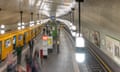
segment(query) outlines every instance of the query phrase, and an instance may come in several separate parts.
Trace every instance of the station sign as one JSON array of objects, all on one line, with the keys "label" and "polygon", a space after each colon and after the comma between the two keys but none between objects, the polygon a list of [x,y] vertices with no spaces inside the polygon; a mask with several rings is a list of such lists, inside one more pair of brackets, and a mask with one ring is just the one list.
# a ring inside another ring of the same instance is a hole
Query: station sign
[{"label": "station sign", "polygon": [[51,16],[51,18],[50,16],[51,20],[55,20],[55,16]]},{"label": "station sign", "polygon": [[48,36],[47,35],[43,35],[42,38],[42,40],[48,40]]},{"label": "station sign", "polygon": [[53,45],[53,38],[54,37],[50,36],[48,38],[48,48],[50,49],[54,48],[52,47]]}]

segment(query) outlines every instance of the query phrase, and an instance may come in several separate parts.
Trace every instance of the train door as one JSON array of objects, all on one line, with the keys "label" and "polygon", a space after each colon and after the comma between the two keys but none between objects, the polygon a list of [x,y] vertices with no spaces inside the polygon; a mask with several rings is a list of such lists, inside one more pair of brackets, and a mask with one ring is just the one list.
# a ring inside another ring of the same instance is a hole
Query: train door
[{"label": "train door", "polygon": [[16,47],[16,36],[13,36],[13,48],[15,51]]},{"label": "train door", "polygon": [[25,32],[23,38],[23,44],[26,45],[26,40],[27,32]]},{"label": "train door", "polygon": [[0,41],[0,59],[1,61],[2,51],[2,41]]}]

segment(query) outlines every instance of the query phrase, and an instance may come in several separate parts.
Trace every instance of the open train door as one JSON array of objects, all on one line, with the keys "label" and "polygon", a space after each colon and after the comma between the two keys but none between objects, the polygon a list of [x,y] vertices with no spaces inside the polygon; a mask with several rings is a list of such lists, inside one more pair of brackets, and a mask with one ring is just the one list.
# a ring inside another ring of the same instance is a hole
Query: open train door
[{"label": "open train door", "polygon": [[16,47],[16,36],[13,36],[13,48],[15,51]]},{"label": "open train door", "polygon": [[25,32],[23,38],[23,44],[26,45],[26,42],[27,32]]}]

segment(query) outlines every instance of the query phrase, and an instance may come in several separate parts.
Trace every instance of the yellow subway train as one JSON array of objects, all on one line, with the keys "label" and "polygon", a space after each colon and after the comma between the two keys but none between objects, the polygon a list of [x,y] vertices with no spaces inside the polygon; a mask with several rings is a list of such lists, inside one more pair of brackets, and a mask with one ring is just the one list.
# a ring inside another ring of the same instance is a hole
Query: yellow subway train
[{"label": "yellow subway train", "polygon": [[22,30],[18,30],[3,34],[4,35],[0,35],[0,61],[4,60],[5,58],[6,60],[7,55],[11,52],[15,51],[15,47],[16,49],[18,45],[20,45],[24,46],[25,44],[29,44],[28,43],[31,39],[36,37],[41,31],[40,28],[41,30],[41,26],[39,25],[37,25],[33,27],[29,27]]}]

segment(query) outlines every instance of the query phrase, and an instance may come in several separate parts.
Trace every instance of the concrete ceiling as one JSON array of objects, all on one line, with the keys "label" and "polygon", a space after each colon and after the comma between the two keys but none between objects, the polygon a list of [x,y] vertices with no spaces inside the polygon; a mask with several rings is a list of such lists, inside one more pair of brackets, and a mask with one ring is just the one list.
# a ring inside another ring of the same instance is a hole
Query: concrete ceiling
[{"label": "concrete ceiling", "polygon": [[[37,20],[37,16],[36,14],[38,13],[43,15],[44,13],[47,16],[58,16],[63,15],[70,12],[71,10],[72,4],[74,5],[73,0],[0,0],[0,9],[1,7],[0,16],[0,24],[4,24],[9,25],[17,24],[20,20],[20,16],[19,12],[21,9],[24,13],[23,14],[23,21],[25,22],[29,22],[30,20],[30,13],[33,12],[34,12],[34,20]],[[81,5],[81,22],[82,26],[84,26],[101,32],[108,33],[116,33],[114,34],[120,35],[120,17],[120,0],[84,0],[83,4],[82,2]],[[75,19],[74,24],[77,25],[77,30],[78,28],[78,5],[76,4],[75,8],[74,17]],[[66,16],[69,21],[70,16],[69,14]]]},{"label": "concrete ceiling", "polygon": [[[18,23],[20,20],[20,11],[23,11],[23,21],[25,22],[29,22],[30,20],[30,13],[33,12],[34,14],[34,20],[37,20],[37,13],[48,16],[56,16],[56,14],[60,13],[66,9],[67,11],[68,9],[66,8],[61,6],[66,6],[70,7],[70,6],[73,1],[71,0],[0,0],[0,24],[4,24],[9,25]],[[58,10],[59,8],[59,12]]]}]

